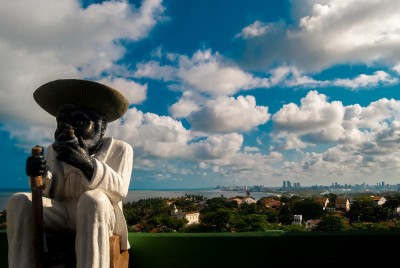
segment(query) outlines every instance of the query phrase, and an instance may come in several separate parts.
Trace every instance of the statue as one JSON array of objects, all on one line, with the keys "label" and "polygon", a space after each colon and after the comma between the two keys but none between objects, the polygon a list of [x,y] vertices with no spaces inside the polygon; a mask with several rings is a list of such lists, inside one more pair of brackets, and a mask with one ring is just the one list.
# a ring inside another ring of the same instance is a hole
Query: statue
[{"label": "statue", "polygon": [[[47,149],[44,155],[28,156],[26,163],[26,175],[31,176],[43,176],[43,231],[62,230],[75,232],[76,267],[80,268],[97,267],[101,268],[110,267],[109,239],[113,234],[120,235],[121,251],[130,248],[126,223],[122,209],[122,202],[128,192],[133,162],[133,151],[131,146],[123,141],[104,136],[107,127],[107,123],[118,119],[127,111],[129,103],[119,91],[102,84],[86,80],[72,79],[60,79],[45,84],[36,89],[33,96],[38,105],[56,118],[57,126],[54,135],[54,142]],[[34,249],[32,243],[32,193],[20,193],[11,196],[7,205],[7,233],[9,245],[9,267],[33,267],[35,262]]]}]

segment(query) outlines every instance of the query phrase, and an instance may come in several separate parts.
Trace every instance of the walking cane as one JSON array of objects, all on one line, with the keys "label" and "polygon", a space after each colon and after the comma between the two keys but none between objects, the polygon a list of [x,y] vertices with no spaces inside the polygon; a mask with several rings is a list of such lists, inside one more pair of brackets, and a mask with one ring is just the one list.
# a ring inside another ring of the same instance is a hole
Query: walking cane
[{"label": "walking cane", "polygon": [[[44,236],[43,227],[43,210],[42,193],[43,187],[42,176],[30,176],[30,183],[32,195],[32,201],[33,223],[33,238],[32,242],[35,255],[35,268],[42,268],[44,259],[44,241],[43,234]],[[33,156],[43,155],[43,147],[37,145],[37,146],[33,147],[31,152]]]}]

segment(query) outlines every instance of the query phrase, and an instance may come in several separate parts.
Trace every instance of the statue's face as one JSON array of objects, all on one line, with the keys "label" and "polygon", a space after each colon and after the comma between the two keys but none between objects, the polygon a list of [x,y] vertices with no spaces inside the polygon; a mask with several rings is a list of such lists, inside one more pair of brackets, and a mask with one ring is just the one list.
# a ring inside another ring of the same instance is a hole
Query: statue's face
[{"label": "statue's face", "polygon": [[56,115],[57,127],[54,134],[55,141],[62,139],[60,138],[65,138],[64,134],[64,130],[70,128],[74,129],[74,133],[77,138],[81,137],[84,143],[87,147],[90,153],[95,153],[99,147],[102,141],[102,138],[105,132],[107,123],[105,119],[96,112],[76,105],[64,105],[60,107],[57,117]]}]

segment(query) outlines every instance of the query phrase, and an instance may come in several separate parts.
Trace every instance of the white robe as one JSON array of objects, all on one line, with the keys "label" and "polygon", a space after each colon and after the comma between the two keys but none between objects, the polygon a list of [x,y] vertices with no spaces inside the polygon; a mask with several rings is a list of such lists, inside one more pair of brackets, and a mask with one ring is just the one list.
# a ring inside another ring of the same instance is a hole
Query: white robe
[{"label": "white robe", "polygon": [[[130,145],[122,141],[104,137],[104,143],[99,152],[92,156],[94,160],[94,171],[93,176],[89,181],[79,169],[57,160],[55,151],[49,146],[45,155],[47,172],[43,177],[43,182],[45,187],[43,201],[44,226],[46,230],[50,229],[61,230],[76,230],[76,244],[77,268],[98,267],[104,268],[109,267],[109,237],[113,234],[119,235],[121,239],[121,251],[130,248],[126,223],[122,209],[122,202],[128,193],[133,161],[133,151]],[[34,259],[31,241],[32,232],[31,199],[30,193],[16,193],[9,200],[7,208],[7,232],[9,244],[9,267],[28,267],[32,264]]]}]

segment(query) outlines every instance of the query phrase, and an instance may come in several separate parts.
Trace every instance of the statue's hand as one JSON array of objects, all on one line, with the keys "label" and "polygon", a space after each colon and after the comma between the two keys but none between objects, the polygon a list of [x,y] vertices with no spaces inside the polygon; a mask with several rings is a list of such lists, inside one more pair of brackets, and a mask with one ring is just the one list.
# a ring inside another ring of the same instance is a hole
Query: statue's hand
[{"label": "statue's hand", "polygon": [[64,142],[66,141],[58,142],[54,142],[52,146],[55,151],[56,151],[58,160],[69,164],[81,170],[88,179],[92,178],[93,170],[93,164],[86,145],[81,137],[80,137],[71,142]]},{"label": "statue's hand", "polygon": [[37,155],[33,156],[29,156],[26,161],[26,169],[25,169],[27,177],[28,176],[39,176],[44,174],[46,169],[46,162],[43,155]]}]

